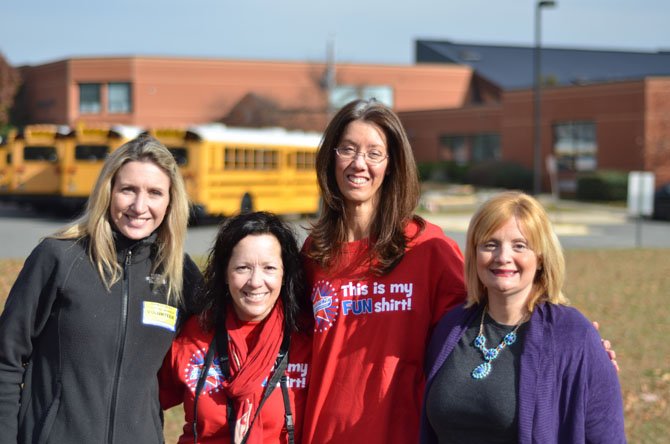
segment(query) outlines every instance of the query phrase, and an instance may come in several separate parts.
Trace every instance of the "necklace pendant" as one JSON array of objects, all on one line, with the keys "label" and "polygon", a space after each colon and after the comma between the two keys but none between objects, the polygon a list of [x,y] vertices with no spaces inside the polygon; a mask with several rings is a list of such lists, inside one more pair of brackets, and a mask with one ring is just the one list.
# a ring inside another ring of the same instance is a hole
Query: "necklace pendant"
[{"label": "necklace pendant", "polygon": [[497,348],[493,348],[485,351],[484,355],[484,359],[487,361],[491,361],[497,358],[499,354],[499,350]]},{"label": "necklace pendant", "polygon": [[476,367],[472,372],[471,374],[474,379],[482,379],[488,376],[491,371],[492,365],[488,362],[484,362]]},{"label": "necklace pendant", "polygon": [[509,346],[515,343],[517,338],[516,330],[514,330],[506,335],[503,340],[504,344],[508,346]]}]

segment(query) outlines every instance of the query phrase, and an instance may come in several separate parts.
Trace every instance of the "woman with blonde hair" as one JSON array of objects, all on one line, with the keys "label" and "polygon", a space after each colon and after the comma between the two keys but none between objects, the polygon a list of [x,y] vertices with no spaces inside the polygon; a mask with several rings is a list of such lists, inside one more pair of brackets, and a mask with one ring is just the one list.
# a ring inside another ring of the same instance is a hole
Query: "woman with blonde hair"
[{"label": "woman with blonde hair", "polygon": [[596,330],[582,314],[570,307],[562,291],[565,274],[565,265],[562,250],[544,209],[536,199],[519,192],[505,192],[495,196],[482,205],[471,220],[466,239],[465,272],[468,291],[468,302],[445,315],[436,328],[427,351],[427,381],[421,427],[421,443],[541,443],[625,442],[621,393],[616,372]]},{"label": "woman with blonde hair", "polygon": [[140,136],[111,153],[104,165],[82,216],[55,234],[41,241],[28,258],[11,291],[0,320],[0,430],[0,442],[24,443],[33,442],[163,442],[161,415],[156,375],[173,338],[182,311],[202,280],[197,267],[183,251],[189,211],[188,200],[178,168],[170,152],[156,140],[148,136]]}]

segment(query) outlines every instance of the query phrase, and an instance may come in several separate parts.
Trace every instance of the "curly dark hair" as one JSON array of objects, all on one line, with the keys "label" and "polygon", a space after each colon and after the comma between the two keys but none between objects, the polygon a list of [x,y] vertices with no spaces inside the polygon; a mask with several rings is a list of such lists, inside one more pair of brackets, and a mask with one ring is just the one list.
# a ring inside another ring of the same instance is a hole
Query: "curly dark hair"
[{"label": "curly dark hair", "polygon": [[225,311],[232,303],[232,298],[226,279],[226,272],[234,247],[247,236],[269,234],[275,237],[280,244],[283,267],[283,277],[280,294],[283,304],[286,325],[293,331],[307,331],[311,315],[311,308],[305,293],[305,282],[299,250],[294,233],[277,215],[266,212],[253,212],[235,216],[224,221],[219,228],[214,245],[209,253],[204,275],[204,288],[196,298],[196,311],[200,313],[200,321],[203,328],[208,331],[215,327],[216,321],[224,316]]}]

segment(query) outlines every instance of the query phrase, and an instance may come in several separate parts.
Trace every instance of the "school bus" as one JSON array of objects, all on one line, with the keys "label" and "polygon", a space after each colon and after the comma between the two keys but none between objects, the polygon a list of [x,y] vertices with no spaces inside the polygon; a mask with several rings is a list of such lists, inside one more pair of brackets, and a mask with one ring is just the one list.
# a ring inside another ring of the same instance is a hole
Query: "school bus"
[{"label": "school bus", "polygon": [[94,126],[79,124],[70,134],[64,146],[62,155],[59,162],[59,182],[58,191],[60,199],[60,204],[71,210],[81,207],[85,202],[93,188],[107,156],[116,149],[141,133],[141,129],[133,126],[117,125],[110,125]]},{"label": "school bus", "polygon": [[59,183],[59,160],[63,153],[65,142],[70,130],[67,126],[47,124],[28,125],[19,131],[12,143],[8,145],[10,160],[8,164],[9,176],[9,183],[8,190],[11,195],[12,200],[40,205],[48,204],[58,193]]},{"label": "school bus", "polygon": [[312,132],[290,131],[279,128],[236,128],[218,124],[208,124],[180,129],[153,129],[148,132],[168,147],[175,157],[182,173],[195,215],[208,215],[225,216],[251,211],[268,211],[278,214],[313,214],[318,212],[319,196],[315,170],[315,156],[322,134]]}]

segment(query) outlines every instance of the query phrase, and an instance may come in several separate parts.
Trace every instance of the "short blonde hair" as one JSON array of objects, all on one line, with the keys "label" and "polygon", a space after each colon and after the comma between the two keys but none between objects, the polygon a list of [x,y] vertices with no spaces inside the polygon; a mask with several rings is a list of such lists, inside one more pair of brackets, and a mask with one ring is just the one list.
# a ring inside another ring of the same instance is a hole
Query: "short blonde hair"
[{"label": "short blonde hair", "polygon": [[131,161],[152,162],[166,172],[170,180],[170,200],[164,220],[157,230],[157,256],[153,267],[155,272],[161,274],[168,284],[168,299],[176,303],[180,302],[182,293],[184,245],[186,237],[189,212],[189,202],[185,187],[175,159],[167,148],[152,136],[142,135],[128,142],[111,153],[106,160],[90,196],[83,215],[55,234],[56,238],[76,238],[89,237],[89,255],[99,272],[103,281],[108,288],[122,276],[122,268],[118,263],[109,212],[112,189],[116,175],[123,165]]},{"label": "short blonde hair", "polygon": [[522,192],[508,191],[496,195],[481,205],[472,218],[467,233],[465,257],[465,277],[468,290],[467,305],[486,304],[488,299],[487,291],[477,274],[477,248],[511,218],[515,218],[528,242],[529,246],[537,256],[539,268],[534,279],[533,289],[527,302],[527,309],[532,312],[537,303],[546,302],[565,305],[569,303],[562,291],[565,275],[565,261],[560,243],[552,227],[545,209],[536,199]]}]

